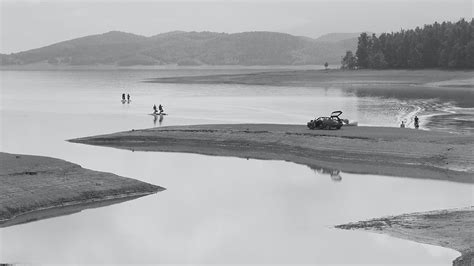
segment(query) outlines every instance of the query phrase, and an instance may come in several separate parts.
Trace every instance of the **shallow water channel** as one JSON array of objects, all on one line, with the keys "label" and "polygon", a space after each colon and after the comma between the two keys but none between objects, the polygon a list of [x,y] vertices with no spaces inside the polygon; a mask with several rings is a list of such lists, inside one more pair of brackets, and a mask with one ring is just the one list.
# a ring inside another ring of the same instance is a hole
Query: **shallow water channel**
[{"label": "shallow water channel", "polygon": [[[340,178],[300,165],[279,161],[266,161],[176,153],[136,152],[70,143],[64,140],[72,138],[154,126],[211,123],[269,122],[280,123],[302,123],[316,114],[343,108],[347,118],[369,124],[371,115],[381,118],[371,124],[387,126],[392,117],[413,111],[396,100],[348,95],[336,88],[297,88],[226,85],[207,86],[139,83],[142,78],[157,76],[156,72],[140,71],[69,71],[47,72],[26,71],[22,72],[1,72],[1,151],[6,152],[49,156],[66,160],[90,169],[109,172],[163,186],[166,190],[157,194],[101,208],[91,209],[78,213],[0,229],[0,262],[41,263],[295,263],[348,264],[357,263],[398,264],[449,264],[459,253],[452,250],[365,232],[337,230],[332,225],[389,215],[472,205],[472,185],[441,181],[340,173]],[[148,115],[154,103],[162,103],[169,114],[161,122]],[[130,104],[120,104],[120,94],[130,92],[133,100]],[[183,73],[164,73],[170,75]]]}]

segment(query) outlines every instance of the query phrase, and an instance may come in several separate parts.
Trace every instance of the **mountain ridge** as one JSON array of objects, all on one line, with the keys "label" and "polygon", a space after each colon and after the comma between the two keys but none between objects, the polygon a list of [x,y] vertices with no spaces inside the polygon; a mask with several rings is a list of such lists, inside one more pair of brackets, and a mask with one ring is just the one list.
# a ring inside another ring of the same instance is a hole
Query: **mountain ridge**
[{"label": "mountain ridge", "polygon": [[52,44],[47,46],[10,54],[0,54],[0,64],[4,66],[18,66],[39,63],[46,63],[59,66],[64,65],[111,65],[124,66],[147,65],[165,65],[170,64],[187,65],[301,65],[322,64],[326,62],[339,64],[341,56],[348,50],[355,50],[357,43],[357,38],[342,40],[323,41],[302,36],[296,36],[285,33],[262,31],[256,31],[236,33],[222,33],[206,31],[198,32],[175,31],[157,34],[149,37],[120,31],[110,31],[105,33],[85,36]]}]

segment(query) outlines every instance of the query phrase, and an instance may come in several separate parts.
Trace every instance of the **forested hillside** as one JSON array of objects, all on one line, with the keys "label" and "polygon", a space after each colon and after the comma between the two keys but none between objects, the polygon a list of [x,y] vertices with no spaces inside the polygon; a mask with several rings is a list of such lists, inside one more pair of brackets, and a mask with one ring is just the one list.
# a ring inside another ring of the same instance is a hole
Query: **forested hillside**
[{"label": "forested hillside", "polygon": [[469,22],[463,19],[455,23],[447,22],[426,25],[422,28],[418,27],[412,30],[404,30],[393,33],[383,33],[377,37],[374,33],[370,36],[363,32],[358,39],[358,45],[355,57],[356,65],[350,63],[352,59],[350,54],[347,54],[343,61],[343,67],[349,68],[353,67],[378,69],[391,68],[409,68],[413,69],[428,68],[444,68],[455,69],[474,68],[474,19]]},{"label": "forested hillside", "polygon": [[282,33],[268,32],[248,32],[231,34],[210,32],[189,32],[175,31],[148,37],[114,31],[103,34],[88,36],[58,43],[45,47],[8,55],[1,55],[1,65],[25,65],[37,63],[46,63],[52,65],[116,65],[120,66],[176,64],[181,65],[299,65],[331,63],[336,65],[340,60],[340,54],[349,49],[356,49],[357,38],[344,39],[327,42]]}]

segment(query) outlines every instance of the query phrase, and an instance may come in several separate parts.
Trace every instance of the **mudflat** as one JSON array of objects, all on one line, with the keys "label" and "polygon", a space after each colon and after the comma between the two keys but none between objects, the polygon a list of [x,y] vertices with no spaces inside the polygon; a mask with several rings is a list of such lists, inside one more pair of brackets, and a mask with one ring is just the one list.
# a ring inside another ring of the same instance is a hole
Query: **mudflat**
[{"label": "mudflat", "polygon": [[176,126],[138,130],[74,139],[69,141],[80,143],[140,151],[184,152],[210,155],[273,160],[283,160],[305,165],[315,169],[338,170],[351,173],[384,175],[415,178],[447,180],[457,182],[474,183],[474,155],[474,136],[408,129],[380,127],[344,127],[340,130],[309,130],[306,126],[300,125],[268,124],[223,124],[215,125]]},{"label": "mudflat", "polygon": [[405,86],[410,85],[422,85],[435,88],[438,87],[447,87],[461,89],[470,89],[474,88],[474,71],[470,70],[462,71],[430,70],[293,70],[289,71],[271,71],[258,73],[242,74],[229,74],[198,76],[190,76],[159,78],[150,78],[143,82],[160,83],[201,84],[235,84],[258,85],[310,87],[317,86],[331,86],[336,85],[344,87],[365,86],[369,86],[373,85],[382,88],[386,85],[394,86],[399,85]]},{"label": "mudflat", "polygon": [[393,236],[418,242],[446,247],[459,251],[462,255],[453,262],[453,265],[471,266],[474,261],[474,210],[471,206],[467,208],[446,210],[439,210],[427,212],[413,213],[386,217],[335,226],[337,228],[351,230],[364,230]]},{"label": "mudflat", "polygon": [[48,157],[0,153],[0,227],[4,227],[36,220],[77,212],[87,208],[99,207],[116,203],[155,193],[165,189],[158,186],[108,173],[85,169],[76,164]]}]

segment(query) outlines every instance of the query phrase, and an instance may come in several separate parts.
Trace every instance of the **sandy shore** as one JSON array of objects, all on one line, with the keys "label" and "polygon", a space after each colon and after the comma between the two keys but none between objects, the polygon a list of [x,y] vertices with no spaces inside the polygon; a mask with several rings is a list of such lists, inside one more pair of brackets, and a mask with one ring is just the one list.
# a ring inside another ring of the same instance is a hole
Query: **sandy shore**
[{"label": "sandy shore", "polygon": [[122,177],[112,174],[84,169],[78,165],[61,160],[48,157],[0,153],[0,227],[4,227],[41,219],[78,212],[84,209],[104,206],[155,193],[164,189],[164,188],[128,178]]},{"label": "sandy shore", "polygon": [[434,70],[359,70],[355,71],[333,70],[297,70],[293,71],[279,71],[245,74],[209,75],[205,76],[170,77],[166,78],[150,78],[144,82],[159,83],[203,84],[235,84],[258,85],[285,86],[314,87],[312,86],[330,86],[334,85],[351,87],[360,85],[369,86],[373,85],[378,87],[400,85],[424,85],[435,88],[444,87],[458,87],[461,89],[470,89],[474,88],[473,84],[469,82],[462,83],[460,86],[456,86],[460,80],[468,81],[473,79],[474,71],[456,71]]},{"label": "sandy shore", "polygon": [[442,210],[428,212],[405,214],[397,216],[392,216],[346,224],[336,226],[336,228],[351,230],[365,230],[378,233],[385,234],[404,239],[412,240],[418,242],[450,248],[461,252],[462,256],[456,259],[452,265],[472,266],[474,262],[474,208],[470,207],[462,209]]},{"label": "sandy shore", "polygon": [[371,174],[430,179],[435,179],[469,183],[473,183],[474,165],[474,136],[407,129],[375,127],[344,127],[340,130],[331,131],[323,130],[310,130],[304,125],[254,124],[232,124],[230,125],[205,125],[166,127],[123,132],[106,135],[88,137],[70,140],[74,142],[132,150],[199,153],[209,155],[288,161],[309,166],[315,169],[332,169],[350,173]]}]

